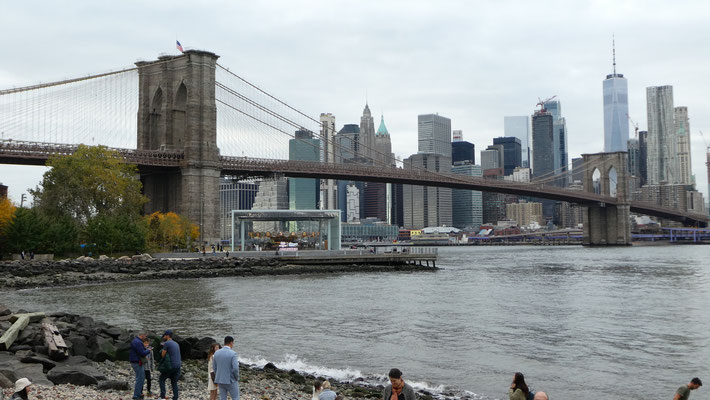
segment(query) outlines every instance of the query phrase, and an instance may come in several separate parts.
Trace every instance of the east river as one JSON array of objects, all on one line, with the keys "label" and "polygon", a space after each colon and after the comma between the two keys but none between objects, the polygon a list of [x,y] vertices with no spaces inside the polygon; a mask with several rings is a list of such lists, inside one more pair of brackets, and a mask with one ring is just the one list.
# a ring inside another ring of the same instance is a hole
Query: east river
[{"label": "east river", "polygon": [[695,376],[710,381],[710,247],[688,245],[617,248],[548,247],[471,247],[439,248],[438,272],[247,277],[144,282],[0,292],[0,302],[14,309],[74,312],[128,328],[172,328],[182,335],[223,337],[226,333],[237,337],[237,349],[243,361],[257,363],[274,362],[277,366],[315,372],[343,379],[383,377],[392,366],[402,369],[408,382],[447,393],[485,399],[507,399],[507,390],[515,371],[523,372],[530,387],[548,392],[553,399],[620,399],[671,398],[675,390]]}]

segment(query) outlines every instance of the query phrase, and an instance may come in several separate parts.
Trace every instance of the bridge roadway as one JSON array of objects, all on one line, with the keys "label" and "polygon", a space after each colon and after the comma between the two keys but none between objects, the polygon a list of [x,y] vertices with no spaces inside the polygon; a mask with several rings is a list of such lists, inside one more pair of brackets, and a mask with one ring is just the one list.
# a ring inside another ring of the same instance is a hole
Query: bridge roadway
[{"label": "bridge roadway", "polygon": [[[581,191],[574,191],[544,184],[506,181],[418,170],[409,170],[353,164],[339,164],[241,157],[220,156],[222,176],[249,177],[281,175],[291,177],[381,182],[475,190],[541,198],[580,204],[601,204],[618,205],[617,198]],[[77,145],[0,140],[0,164],[44,165],[50,157],[72,154],[76,149]],[[136,164],[141,171],[160,169],[175,169],[186,165],[182,151],[121,149],[114,149],[122,156],[125,162]],[[690,225],[706,226],[708,222],[707,216],[634,201],[630,205],[631,212],[675,220]]]}]

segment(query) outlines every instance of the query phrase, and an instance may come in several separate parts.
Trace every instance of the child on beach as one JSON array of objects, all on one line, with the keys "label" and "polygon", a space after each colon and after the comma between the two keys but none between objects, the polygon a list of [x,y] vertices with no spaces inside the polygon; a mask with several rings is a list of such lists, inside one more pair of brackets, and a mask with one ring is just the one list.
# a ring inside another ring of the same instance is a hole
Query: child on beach
[{"label": "child on beach", "polygon": [[152,395],[151,390],[151,373],[154,368],[154,358],[153,349],[148,340],[146,338],[143,342],[146,349],[147,349],[151,352],[141,359],[145,373],[145,378],[148,396]]},{"label": "child on beach", "polygon": [[322,382],[320,379],[316,379],[313,386],[313,391],[312,400],[319,400],[319,396],[322,391]]}]

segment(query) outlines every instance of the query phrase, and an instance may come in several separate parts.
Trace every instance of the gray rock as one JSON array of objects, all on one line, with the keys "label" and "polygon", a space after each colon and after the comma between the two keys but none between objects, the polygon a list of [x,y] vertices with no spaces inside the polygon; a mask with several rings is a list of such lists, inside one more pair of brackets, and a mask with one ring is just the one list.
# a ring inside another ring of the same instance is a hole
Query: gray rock
[{"label": "gray rock", "polygon": [[6,389],[14,387],[14,381],[7,377],[2,373],[0,373],[0,388],[5,389]]},{"label": "gray rock", "polygon": [[91,347],[91,352],[95,355],[92,358],[96,361],[101,362],[105,360],[116,360],[116,348],[113,344],[111,339],[108,339],[100,336],[96,336],[94,343]]},{"label": "gray rock", "polygon": [[1,305],[0,306],[0,316],[4,316],[9,315],[11,314],[11,310],[5,306]]},{"label": "gray rock", "polygon": [[18,378],[23,377],[27,378],[34,384],[42,386],[47,386],[51,387],[54,384],[45,376],[42,364],[26,364],[20,363],[18,368],[14,372]]},{"label": "gray rock", "polygon": [[106,377],[95,369],[94,367],[86,365],[61,365],[49,371],[47,378],[55,384],[70,384],[87,386],[92,385],[96,385],[100,381],[106,380]]},{"label": "gray rock", "polygon": [[122,391],[127,390],[131,390],[131,387],[127,381],[111,380],[103,381],[98,384],[97,388],[100,390],[120,390]]},{"label": "gray rock", "polygon": [[113,326],[109,326],[101,329],[102,332],[110,336],[115,340],[119,338],[124,331],[124,330],[118,327]]},{"label": "gray rock", "polygon": [[89,348],[87,340],[81,336],[71,336],[69,339],[72,344],[73,356],[87,356],[89,353]]},{"label": "gray rock", "polygon": [[22,363],[42,364],[45,370],[49,370],[57,366],[56,362],[32,352],[26,354],[20,358],[18,357]]}]

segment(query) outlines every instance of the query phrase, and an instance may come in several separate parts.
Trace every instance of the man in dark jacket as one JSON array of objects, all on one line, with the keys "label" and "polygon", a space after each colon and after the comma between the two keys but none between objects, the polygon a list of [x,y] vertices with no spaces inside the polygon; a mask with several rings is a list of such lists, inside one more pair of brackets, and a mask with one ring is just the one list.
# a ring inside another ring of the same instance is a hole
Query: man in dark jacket
[{"label": "man in dark jacket", "polygon": [[142,331],[138,335],[134,337],[131,343],[129,351],[129,361],[135,373],[135,380],[134,393],[132,399],[143,399],[143,387],[145,380],[145,372],[141,360],[144,357],[148,354],[150,354],[150,350],[146,349],[143,342],[147,337],[147,333]]},{"label": "man in dark jacket", "polygon": [[383,400],[415,400],[416,398],[415,393],[412,387],[403,381],[402,373],[398,368],[394,368],[389,371],[388,377],[389,375],[390,384],[384,389]]}]

